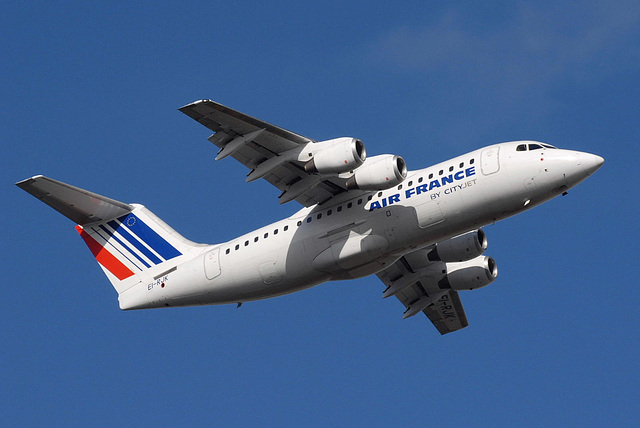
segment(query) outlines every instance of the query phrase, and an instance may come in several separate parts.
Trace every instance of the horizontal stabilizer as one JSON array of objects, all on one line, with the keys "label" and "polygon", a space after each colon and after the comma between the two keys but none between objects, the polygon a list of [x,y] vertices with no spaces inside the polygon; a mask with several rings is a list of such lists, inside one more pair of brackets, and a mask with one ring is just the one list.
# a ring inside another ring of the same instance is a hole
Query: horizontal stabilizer
[{"label": "horizontal stabilizer", "polygon": [[45,203],[76,223],[83,225],[107,221],[127,214],[134,209],[131,205],[114,200],[41,175],[16,183],[16,185]]}]

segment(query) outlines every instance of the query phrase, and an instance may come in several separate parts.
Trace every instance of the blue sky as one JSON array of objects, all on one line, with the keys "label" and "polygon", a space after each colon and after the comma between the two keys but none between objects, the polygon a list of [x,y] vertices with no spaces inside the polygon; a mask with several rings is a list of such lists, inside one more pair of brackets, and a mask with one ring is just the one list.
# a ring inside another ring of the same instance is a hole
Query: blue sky
[{"label": "blue sky", "polygon": [[[3,426],[445,426],[636,426],[639,418],[640,293],[635,272],[639,201],[637,189],[640,128],[640,6],[634,1],[538,2],[350,2],[321,2],[164,2],[67,3],[29,2],[5,6],[0,16],[3,158],[1,170],[3,290],[0,337],[0,421]],[[143,203],[189,239],[211,243],[224,241],[295,212],[296,204],[277,205],[278,191],[265,182],[244,183],[245,170],[230,159],[216,163],[207,130],[175,109],[200,98],[208,98],[318,140],[348,135],[363,139],[369,154],[396,153],[415,169],[497,142],[529,138],[601,155],[607,162],[594,176],[563,197],[485,229],[501,276],[487,288],[461,294],[471,326],[455,334],[440,336],[424,316],[403,320],[399,302],[381,299],[382,285],[376,277],[325,284],[296,294],[243,305],[121,312],[114,292],[69,221],[12,184],[39,173],[124,201]]]}]

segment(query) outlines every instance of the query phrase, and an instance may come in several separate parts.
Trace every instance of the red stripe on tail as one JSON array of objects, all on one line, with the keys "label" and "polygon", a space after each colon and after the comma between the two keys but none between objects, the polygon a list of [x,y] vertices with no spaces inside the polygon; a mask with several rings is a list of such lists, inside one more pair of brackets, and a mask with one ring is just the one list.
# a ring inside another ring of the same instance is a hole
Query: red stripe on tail
[{"label": "red stripe on tail", "polygon": [[81,226],[76,226],[76,229],[98,262],[121,281],[135,274],[91,236],[83,230]]}]

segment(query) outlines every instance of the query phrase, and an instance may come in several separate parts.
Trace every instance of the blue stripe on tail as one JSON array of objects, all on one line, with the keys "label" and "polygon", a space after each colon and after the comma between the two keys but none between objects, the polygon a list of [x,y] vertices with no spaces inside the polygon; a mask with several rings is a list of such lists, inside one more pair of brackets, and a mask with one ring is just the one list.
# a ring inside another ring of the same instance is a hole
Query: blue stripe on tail
[{"label": "blue stripe on tail", "polygon": [[[128,214],[117,219],[120,223],[133,233],[163,258],[166,260],[182,255],[182,253],[173,246],[150,227],[132,213]],[[122,234],[122,230],[117,231]]]},{"label": "blue stripe on tail", "polygon": [[[117,242],[130,253],[138,260],[142,263],[148,268],[151,266],[140,256],[136,252],[132,251],[128,245],[127,245],[121,240],[112,232],[103,225],[98,226],[106,233],[107,233],[109,237],[114,239]],[[130,259],[123,254],[129,261],[133,263]],[[143,269],[138,268],[141,270]]]},{"label": "blue stripe on tail", "polygon": [[160,259],[141,243],[124,228],[123,225],[115,221],[111,221],[106,223],[113,229],[121,235],[129,244],[133,246],[151,261],[154,265],[158,264],[163,261]]}]

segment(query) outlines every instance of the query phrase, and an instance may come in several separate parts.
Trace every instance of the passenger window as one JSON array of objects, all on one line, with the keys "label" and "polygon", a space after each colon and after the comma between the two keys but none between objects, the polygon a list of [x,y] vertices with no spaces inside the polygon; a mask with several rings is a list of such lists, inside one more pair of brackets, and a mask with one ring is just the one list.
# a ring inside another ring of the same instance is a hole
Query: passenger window
[{"label": "passenger window", "polygon": [[249,240],[245,241],[244,245],[247,246],[249,245],[249,241],[247,241]]},{"label": "passenger window", "polygon": [[449,168],[449,172],[452,172],[454,168],[455,167],[451,166]]},{"label": "passenger window", "polygon": [[327,216],[330,216],[332,214],[332,210],[328,210],[327,212]]},{"label": "passenger window", "polygon": [[320,219],[322,216],[322,214],[320,213],[318,214],[317,215],[317,219]]},{"label": "passenger window", "polygon": [[306,219],[306,222],[309,223],[312,221],[312,218],[310,217]]},{"label": "passenger window", "polygon": [[[297,226],[301,226],[302,222],[300,221],[298,221],[297,224]],[[287,230],[286,227],[286,225],[284,229],[286,231]]]},{"label": "passenger window", "polygon": [[377,196],[380,197],[382,196],[382,192],[380,191]]},{"label": "passenger window", "polygon": [[338,206],[337,211],[337,212],[341,212],[342,210],[342,206]]},{"label": "passenger window", "polygon": [[469,163],[472,165],[474,164],[475,160],[476,159],[471,159]]},{"label": "passenger window", "polygon": [[439,175],[443,175],[443,172],[445,171],[441,170],[439,171]]},{"label": "passenger window", "polygon": [[235,245],[235,250],[239,250],[240,245],[238,244]]},{"label": "passenger window", "polygon": [[268,233],[265,233],[264,236],[265,240],[268,236]]},{"label": "passenger window", "polygon": [[260,238],[256,237],[254,238],[254,242],[258,242],[258,239]]},{"label": "passenger window", "polygon": [[418,179],[418,183],[422,183],[423,179],[423,177],[421,177]]},{"label": "passenger window", "polygon": [[459,164],[459,168],[463,168],[464,166],[464,162],[462,162]]},{"label": "passenger window", "polygon": [[373,196],[371,195],[369,195],[367,200],[370,201],[372,200]]},{"label": "passenger window", "polygon": [[411,181],[409,181],[408,184],[408,186],[412,186],[413,182]]},{"label": "passenger window", "polygon": [[275,235],[279,234],[278,233],[278,229],[275,229],[273,233]]},{"label": "passenger window", "polygon": [[362,204],[362,199],[358,199],[357,203],[358,205]]},{"label": "passenger window", "polygon": [[228,247],[225,252],[225,254],[229,254],[230,253],[230,249]]},{"label": "passenger window", "polygon": [[347,205],[347,208],[351,208],[352,207],[352,203],[350,201]]},{"label": "passenger window", "polygon": [[402,185],[401,183],[398,187],[398,190],[401,190],[402,189]]},{"label": "passenger window", "polygon": [[516,151],[526,151],[527,149],[525,144],[521,144],[516,147]]},{"label": "passenger window", "polygon": [[[285,231],[289,230],[288,229],[288,225],[285,225],[283,229]],[[302,224],[300,223],[302,222],[298,222],[298,225]]]},{"label": "passenger window", "polygon": [[428,177],[430,179],[434,178],[433,177],[433,173],[430,173]]}]

